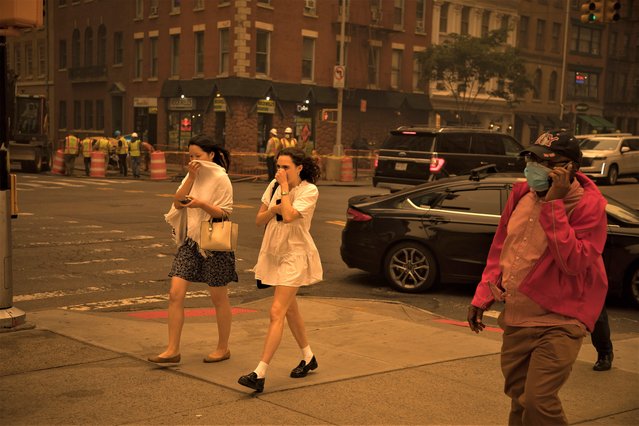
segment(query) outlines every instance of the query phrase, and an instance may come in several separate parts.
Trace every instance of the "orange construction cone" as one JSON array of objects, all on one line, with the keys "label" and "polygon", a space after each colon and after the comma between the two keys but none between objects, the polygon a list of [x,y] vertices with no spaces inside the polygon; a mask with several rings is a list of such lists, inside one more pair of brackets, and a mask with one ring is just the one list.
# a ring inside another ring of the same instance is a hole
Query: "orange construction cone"
[{"label": "orange construction cone", "polygon": [[341,167],[340,182],[354,182],[353,173],[353,168],[352,157],[345,156],[341,158]]},{"label": "orange construction cone", "polygon": [[90,177],[106,177],[106,173],[105,154],[100,151],[93,151],[91,154],[91,158]]},{"label": "orange construction cone", "polygon": [[150,154],[151,158],[150,165],[150,176],[151,180],[162,180],[167,179],[167,173],[165,157],[164,152],[157,150]]},{"label": "orange construction cone", "polygon": [[51,171],[53,174],[64,175],[64,155],[63,150],[59,149],[55,152],[53,163]]}]

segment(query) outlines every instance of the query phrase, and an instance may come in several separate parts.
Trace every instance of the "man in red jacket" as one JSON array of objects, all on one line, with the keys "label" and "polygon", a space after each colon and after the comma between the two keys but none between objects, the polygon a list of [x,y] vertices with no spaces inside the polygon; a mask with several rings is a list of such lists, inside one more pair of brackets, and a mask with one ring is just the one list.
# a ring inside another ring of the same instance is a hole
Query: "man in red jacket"
[{"label": "man in red jacket", "polygon": [[505,305],[498,321],[504,331],[501,355],[501,366],[505,381],[505,393],[512,399],[509,424],[568,424],[557,393],[568,378],[587,331],[592,331],[603,305],[607,289],[607,280],[602,257],[607,233],[606,202],[595,184],[578,170],[582,158],[578,140],[568,132],[549,132],[541,135],[535,142],[520,154],[526,157],[525,181],[515,184],[503,213],[489,253],[486,266],[468,311],[468,321],[471,329],[478,334],[485,326],[482,321],[483,312],[495,301],[504,301]]}]

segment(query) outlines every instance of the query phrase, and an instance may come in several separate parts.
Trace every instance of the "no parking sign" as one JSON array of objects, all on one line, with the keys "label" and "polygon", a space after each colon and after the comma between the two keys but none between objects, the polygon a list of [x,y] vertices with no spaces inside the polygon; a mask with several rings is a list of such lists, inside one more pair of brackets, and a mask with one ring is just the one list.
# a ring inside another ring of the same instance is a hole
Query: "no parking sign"
[{"label": "no parking sign", "polygon": [[336,65],[338,66],[334,66],[333,81],[333,87],[336,88],[344,88],[345,72],[345,67],[340,65]]}]

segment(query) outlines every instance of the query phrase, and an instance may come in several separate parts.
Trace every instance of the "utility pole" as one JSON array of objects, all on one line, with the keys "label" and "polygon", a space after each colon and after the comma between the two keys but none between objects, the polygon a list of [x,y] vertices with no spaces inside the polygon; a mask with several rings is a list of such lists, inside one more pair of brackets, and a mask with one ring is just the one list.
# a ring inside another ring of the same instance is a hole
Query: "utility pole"
[{"label": "utility pole", "polygon": [[[343,87],[338,87],[337,123],[336,136],[336,140],[333,151],[333,155],[341,157],[343,154],[342,133],[343,100]],[[342,0],[341,9],[340,32],[340,44],[339,65],[344,67],[344,53],[345,35],[346,9],[347,0]]]},{"label": "utility pole", "polygon": [[[570,21],[570,0],[566,0],[565,3],[564,35],[563,45],[562,60],[561,78],[560,89],[560,116],[559,114],[560,121],[563,121],[564,112],[565,104],[565,95],[566,75],[567,59],[568,37]],[[573,128],[573,133],[575,130]]]}]

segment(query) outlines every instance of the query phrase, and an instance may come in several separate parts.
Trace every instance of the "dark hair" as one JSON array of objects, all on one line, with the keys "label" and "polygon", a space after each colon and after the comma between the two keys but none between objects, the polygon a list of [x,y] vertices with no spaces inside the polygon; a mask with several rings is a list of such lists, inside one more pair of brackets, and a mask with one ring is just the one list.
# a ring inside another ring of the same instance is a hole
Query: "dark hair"
[{"label": "dark hair", "polygon": [[311,157],[307,156],[303,150],[293,147],[285,148],[280,151],[277,157],[283,156],[289,156],[296,166],[302,165],[302,169],[300,173],[300,178],[314,184],[319,179],[321,171],[315,160]]},{"label": "dark hair", "polygon": [[189,140],[188,145],[195,145],[201,148],[204,152],[209,153],[216,153],[212,161],[224,168],[228,172],[230,165],[230,153],[226,149],[219,145],[215,143],[214,139],[210,136],[205,134],[200,134],[193,137]]}]

